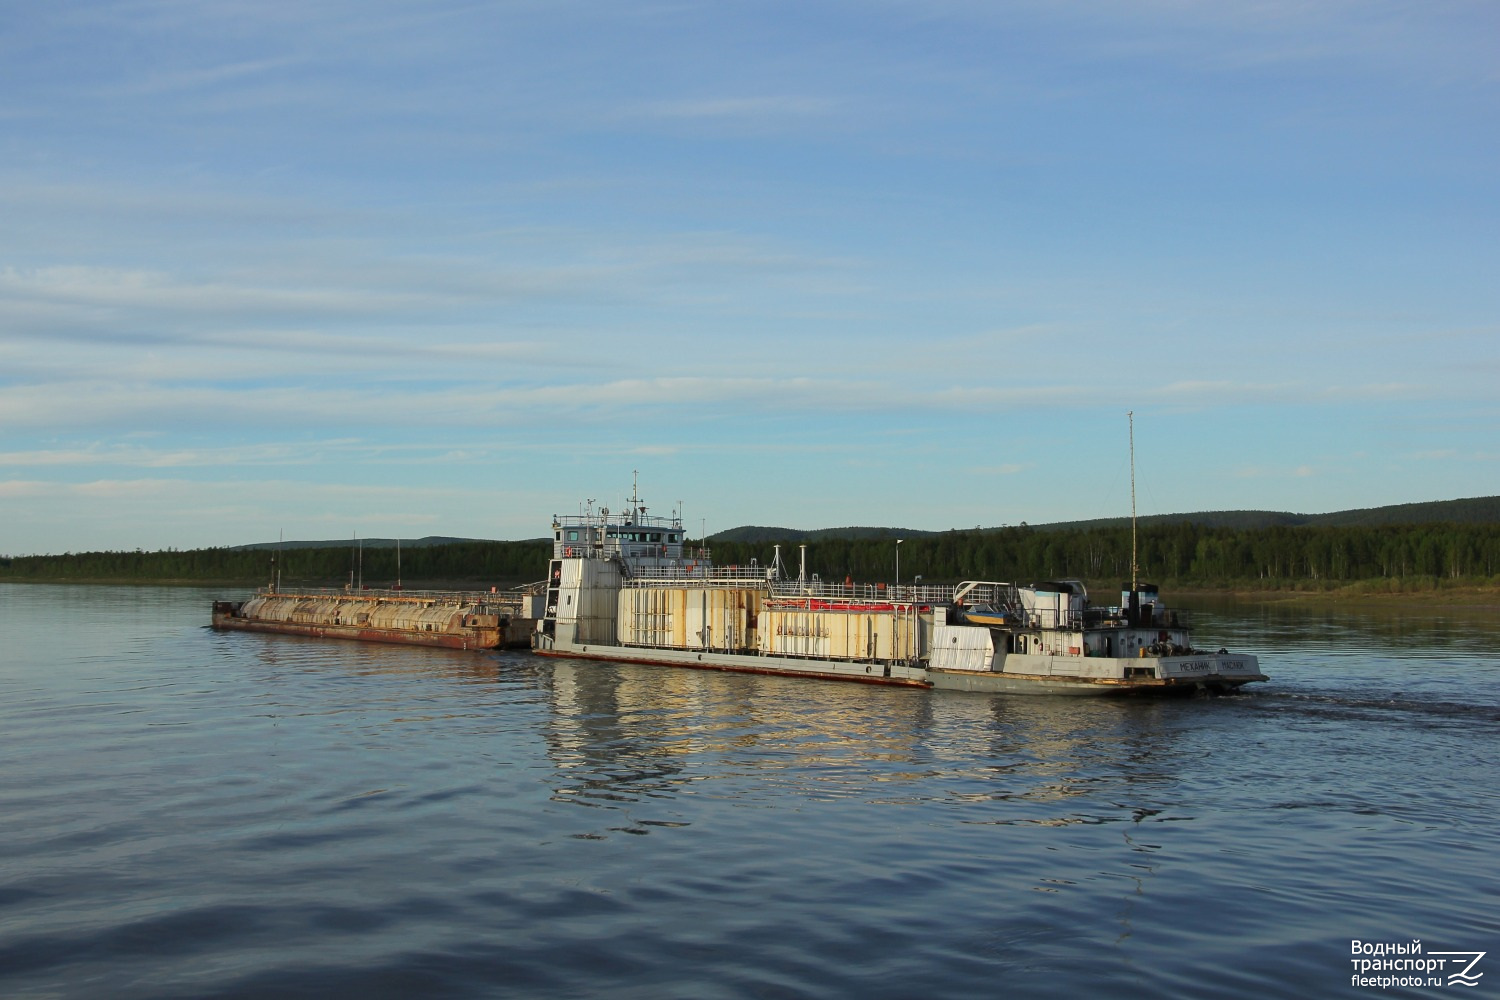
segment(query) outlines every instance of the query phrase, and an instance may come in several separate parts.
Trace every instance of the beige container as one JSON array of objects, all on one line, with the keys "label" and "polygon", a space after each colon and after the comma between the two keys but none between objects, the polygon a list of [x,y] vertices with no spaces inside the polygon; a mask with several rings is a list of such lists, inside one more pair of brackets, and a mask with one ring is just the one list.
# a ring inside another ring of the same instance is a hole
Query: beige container
[{"label": "beige container", "polygon": [[755,649],[757,624],[761,605],[769,592],[762,588],[708,588],[650,587],[625,589],[620,592],[618,617],[621,644],[683,649],[700,649],[740,652]]},{"label": "beige container", "polygon": [[774,609],[761,612],[759,626],[759,648],[762,654],[817,657],[844,660],[905,660],[917,656],[911,614],[888,611],[845,611]]}]

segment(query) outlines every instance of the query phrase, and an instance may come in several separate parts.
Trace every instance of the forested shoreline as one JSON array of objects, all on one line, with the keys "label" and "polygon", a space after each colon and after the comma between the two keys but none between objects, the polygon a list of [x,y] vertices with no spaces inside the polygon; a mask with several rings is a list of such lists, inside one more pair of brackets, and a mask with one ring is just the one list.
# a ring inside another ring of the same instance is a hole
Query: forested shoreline
[{"label": "forested shoreline", "polygon": [[400,580],[405,584],[435,582],[495,585],[540,579],[545,573],[550,547],[544,540],[520,542],[477,541],[409,548],[361,548],[349,546],[276,550],[233,548],[151,551],[115,551],[0,558],[0,581],[73,582],[208,583],[266,585],[276,573],[283,586],[340,586],[355,582],[368,587],[388,587]]},{"label": "forested shoreline", "polygon": [[[1238,590],[1325,590],[1359,584],[1374,592],[1449,586],[1500,587],[1500,525],[1439,523],[1399,526],[1283,526],[1243,529],[1185,523],[1141,527],[1138,541],[1140,578],[1179,588]],[[0,558],[0,581],[266,584],[278,569],[283,587],[360,585],[384,588],[401,579],[408,587],[424,583],[508,585],[542,579],[551,546],[544,540],[511,542],[474,541],[407,549],[399,555],[392,549],[337,547],[285,550],[212,548],[191,550],[103,552]],[[952,582],[967,579],[1032,581],[1069,577],[1112,586],[1130,576],[1131,533],[1128,526],[1056,530],[1020,527],[986,531],[957,531],[905,539],[900,547],[901,581]],[[848,577],[863,583],[895,580],[895,538],[824,538],[808,545],[807,570],[829,580]],[[774,542],[710,542],[714,561],[721,565],[771,564]],[[798,542],[783,542],[782,559],[795,572]]]}]

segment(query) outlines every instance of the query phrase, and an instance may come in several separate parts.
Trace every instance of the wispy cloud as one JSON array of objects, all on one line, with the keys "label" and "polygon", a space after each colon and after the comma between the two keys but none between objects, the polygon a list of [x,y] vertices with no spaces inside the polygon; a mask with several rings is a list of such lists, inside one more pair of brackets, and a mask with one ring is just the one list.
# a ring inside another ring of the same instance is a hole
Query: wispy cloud
[{"label": "wispy cloud", "polygon": [[278,57],[190,67],[164,71],[158,71],[103,92],[100,96],[119,97],[148,97],[157,98],[218,88],[227,84],[238,84],[254,79],[266,79],[284,73],[299,61],[288,57]]},{"label": "wispy cloud", "polygon": [[840,102],[820,97],[786,95],[782,96],[730,97],[676,100],[643,104],[634,109],[634,113],[642,117],[670,119],[717,119],[766,121],[780,119],[800,119],[826,116],[837,110]]},{"label": "wispy cloud", "polygon": [[[213,313],[220,315],[243,315],[247,313],[337,315],[351,318],[403,313],[412,315],[439,305],[448,305],[461,293],[451,280],[398,287],[385,286],[303,287],[285,283],[273,286],[209,281],[188,283],[161,272],[78,266],[56,266],[25,271],[14,268],[0,269],[0,292],[13,300],[159,312]],[[465,299],[483,295],[490,302],[526,288],[533,295],[539,289],[558,288],[557,272],[508,275],[494,275],[463,290]]]},{"label": "wispy cloud", "polygon": [[43,481],[9,480],[0,480],[0,499],[25,499],[45,497],[55,490],[54,484]]},{"label": "wispy cloud", "polygon": [[116,467],[167,468],[313,464],[327,460],[332,453],[346,456],[351,453],[370,455],[386,452],[388,447],[347,439],[303,442],[265,443],[228,447],[161,449],[114,443],[98,443],[85,447],[0,452],[0,467],[84,466],[91,468]]},{"label": "wispy cloud", "polygon": [[0,386],[0,420],[12,428],[77,428],[107,424],[141,429],[169,425],[288,427],[505,427],[534,421],[621,425],[656,415],[677,414],[682,419],[750,413],[867,414],[897,411],[910,414],[1007,413],[1049,406],[1093,407],[1112,397],[1120,409],[1148,402],[1207,410],[1273,401],[1317,405],[1427,399],[1432,392],[1404,385],[1329,387],[1293,383],[1265,386],[1215,382],[1161,386],[1136,385],[1127,398],[1102,378],[1089,383],[1022,386],[952,385],[924,390],[885,379],[736,377],[690,376],[486,384],[472,368],[435,383],[345,379],[329,382],[288,371],[277,385],[174,383],[169,393],[153,381],[123,382],[97,378]]}]

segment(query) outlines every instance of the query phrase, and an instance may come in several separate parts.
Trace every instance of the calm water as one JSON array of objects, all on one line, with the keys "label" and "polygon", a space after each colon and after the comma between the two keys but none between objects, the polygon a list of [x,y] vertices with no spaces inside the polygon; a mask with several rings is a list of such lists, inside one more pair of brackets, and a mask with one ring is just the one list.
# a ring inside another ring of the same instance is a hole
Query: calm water
[{"label": "calm water", "polygon": [[1472,612],[1361,615],[1224,606],[1200,616],[1202,640],[1259,653],[1273,684],[1237,697],[1166,702],[1104,702],[907,691],[822,682],[210,632],[207,590],[0,585],[0,995],[8,997],[968,997],[1056,995],[1218,997],[1431,994],[1350,986],[1350,941],[1424,942],[1425,950],[1491,950],[1476,997],[1500,991],[1500,617]]}]

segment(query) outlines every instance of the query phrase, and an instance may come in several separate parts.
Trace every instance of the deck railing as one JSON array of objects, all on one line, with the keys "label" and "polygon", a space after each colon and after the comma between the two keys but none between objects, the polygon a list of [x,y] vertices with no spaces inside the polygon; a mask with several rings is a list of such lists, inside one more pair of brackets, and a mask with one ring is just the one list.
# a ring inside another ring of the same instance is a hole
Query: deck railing
[{"label": "deck railing", "polygon": [[652,587],[675,583],[690,587],[743,588],[752,586],[769,587],[768,567],[756,566],[713,566],[689,561],[676,565],[640,567],[631,567],[629,577],[623,582],[626,587]]},{"label": "deck railing", "polygon": [[838,583],[815,579],[811,580],[777,580],[772,585],[773,596],[779,599],[793,599],[801,597],[831,600],[845,600],[910,604],[924,604],[945,603],[951,600],[954,588],[949,585],[889,585],[882,583]]},{"label": "deck railing", "polygon": [[459,591],[455,590],[414,590],[389,588],[309,587],[282,588],[265,587],[258,588],[257,595],[319,599],[347,598],[397,603],[442,603],[475,604],[508,608],[520,608],[526,590]]}]

